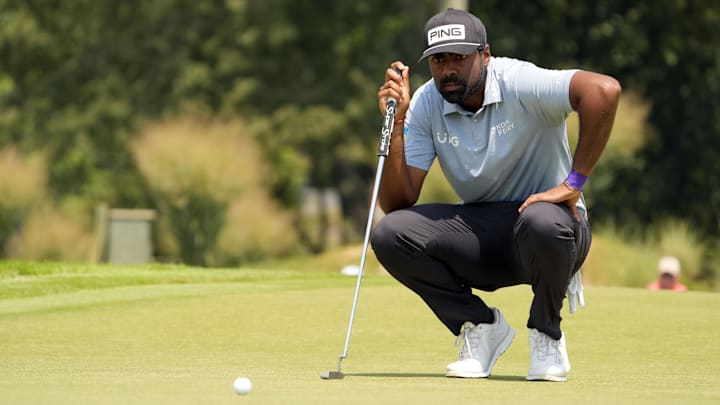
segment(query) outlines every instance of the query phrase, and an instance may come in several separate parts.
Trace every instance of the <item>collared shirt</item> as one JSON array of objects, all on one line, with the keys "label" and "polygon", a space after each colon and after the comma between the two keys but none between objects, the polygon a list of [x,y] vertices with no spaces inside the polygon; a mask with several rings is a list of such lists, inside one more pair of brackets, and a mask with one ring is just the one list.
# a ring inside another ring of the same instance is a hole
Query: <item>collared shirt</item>
[{"label": "collared shirt", "polygon": [[674,282],[671,288],[663,288],[658,280],[656,280],[646,286],[647,289],[652,290],[657,290],[680,291],[688,291],[688,287],[678,281]]},{"label": "collared shirt", "polygon": [[[463,202],[523,201],[532,194],[542,192],[561,184],[571,170],[572,159],[567,138],[565,119],[572,110],[569,98],[570,79],[578,70],[553,70],[540,68],[531,63],[509,58],[492,57],[488,67],[483,106],[475,113],[467,111],[458,105],[445,101],[431,78],[413,94],[406,118],[405,156],[407,165],[428,171],[436,157],[448,181]],[[585,206],[582,197],[577,206],[585,216]]]}]

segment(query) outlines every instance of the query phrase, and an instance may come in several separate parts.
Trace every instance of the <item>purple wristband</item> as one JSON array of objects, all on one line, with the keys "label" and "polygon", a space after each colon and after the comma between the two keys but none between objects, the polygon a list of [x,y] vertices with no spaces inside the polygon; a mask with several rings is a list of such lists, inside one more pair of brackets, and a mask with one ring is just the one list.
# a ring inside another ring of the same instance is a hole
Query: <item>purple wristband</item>
[{"label": "purple wristband", "polygon": [[568,176],[566,181],[568,185],[572,188],[576,190],[582,191],[584,185],[588,178],[588,176],[585,176],[577,172],[573,169]]}]

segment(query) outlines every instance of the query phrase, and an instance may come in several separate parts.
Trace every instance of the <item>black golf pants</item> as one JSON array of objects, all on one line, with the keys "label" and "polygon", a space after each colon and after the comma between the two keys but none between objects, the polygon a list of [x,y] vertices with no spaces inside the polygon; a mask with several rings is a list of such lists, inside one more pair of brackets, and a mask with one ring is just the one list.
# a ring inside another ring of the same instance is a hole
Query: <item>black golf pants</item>
[{"label": "black golf pants", "polygon": [[521,202],[458,205],[444,204],[419,205],[389,213],[377,224],[372,237],[372,247],[379,261],[393,277],[419,295],[435,314],[455,335],[459,333],[464,322],[491,323],[494,317],[491,310],[472,290],[494,291],[499,288],[521,284],[530,284],[534,292],[527,327],[537,329],[555,339],[561,338],[560,312],[570,278],[577,272],[588,254],[591,241],[590,227],[585,219],[575,221],[566,205],[543,202],[534,203],[527,207],[522,214],[517,213]]}]

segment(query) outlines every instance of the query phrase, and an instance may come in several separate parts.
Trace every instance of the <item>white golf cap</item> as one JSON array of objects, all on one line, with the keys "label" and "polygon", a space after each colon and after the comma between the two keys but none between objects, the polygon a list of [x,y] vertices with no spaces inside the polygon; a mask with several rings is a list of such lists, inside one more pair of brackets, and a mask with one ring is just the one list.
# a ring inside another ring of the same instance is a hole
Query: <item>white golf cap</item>
[{"label": "white golf cap", "polygon": [[659,260],[658,267],[658,274],[670,274],[676,277],[680,275],[681,269],[680,262],[676,257],[672,256],[664,256]]}]

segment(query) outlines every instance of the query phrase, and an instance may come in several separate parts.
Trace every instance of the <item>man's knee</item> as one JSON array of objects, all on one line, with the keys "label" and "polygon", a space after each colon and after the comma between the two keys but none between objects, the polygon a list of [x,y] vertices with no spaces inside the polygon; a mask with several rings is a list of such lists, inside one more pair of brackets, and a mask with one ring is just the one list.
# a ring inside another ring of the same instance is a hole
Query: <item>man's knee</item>
[{"label": "man's knee", "polygon": [[547,247],[555,242],[566,242],[574,240],[573,219],[569,209],[560,205],[546,202],[538,202],[528,206],[519,217],[515,225],[515,241],[521,243],[526,242]]},{"label": "man's knee", "polygon": [[389,226],[385,225],[388,223],[388,216],[385,216],[376,224],[371,237],[370,242],[377,255],[379,251],[383,251],[387,245],[391,243],[391,236],[389,236],[393,233],[389,230]]},{"label": "man's knee", "polygon": [[394,211],[385,216],[376,226],[371,239],[371,243],[376,256],[383,265],[395,267],[406,267],[409,261],[424,254],[423,241],[419,239],[421,235],[417,234],[417,224],[420,219],[416,213],[409,209]]},{"label": "man's knee", "polygon": [[395,250],[397,234],[402,231],[402,221],[400,221],[401,211],[395,211],[383,217],[376,225],[373,231],[370,241],[376,255],[380,260],[387,252],[391,252]]}]

